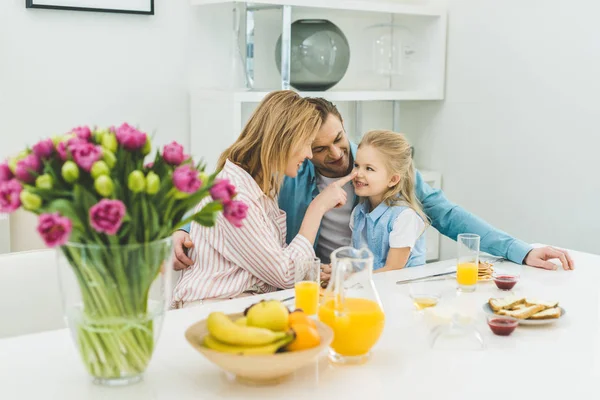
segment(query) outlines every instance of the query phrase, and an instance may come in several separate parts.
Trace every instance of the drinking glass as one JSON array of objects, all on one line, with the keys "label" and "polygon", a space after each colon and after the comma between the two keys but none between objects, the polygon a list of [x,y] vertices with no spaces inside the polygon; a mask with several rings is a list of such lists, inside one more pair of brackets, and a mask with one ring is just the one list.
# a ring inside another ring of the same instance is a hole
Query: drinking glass
[{"label": "drinking glass", "polygon": [[316,315],[319,301],[320,281],[320,269],[321,263],[319,258],[302,258],[295,260],[295,305],[296,309],[302,309],[306,315]]},{"label": "drinking glass", "polygon": [[466,233],[464,234],[459,234],[457,240],[458,247],[457,266],[457,271],[456,275],[458,286],[458,290],[464,292],[471,292],[475,291],[478,278],[479,255],[480,239],[479,235]]}]

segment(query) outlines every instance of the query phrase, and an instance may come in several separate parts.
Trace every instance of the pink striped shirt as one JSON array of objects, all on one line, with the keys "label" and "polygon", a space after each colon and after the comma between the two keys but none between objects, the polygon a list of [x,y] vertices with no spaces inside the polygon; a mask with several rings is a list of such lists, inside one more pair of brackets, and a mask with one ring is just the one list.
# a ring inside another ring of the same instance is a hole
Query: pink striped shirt
[{"label": "pink striped shirt", "polygon": [[[285,241],[286,235],[286,213],[278,208],[277,200],[266,196],[252,177],[244,170],[228,160],[218,177],[230,180],[237,190],[236,199],[248,204],[247,217],[240,228],[236,228],[219,213],[215,226],[211,228],[204,227],[196,223],[192,223],[190,233],[194,246],[190,254],[195,264],[184,270],[175,288],[173,296],[173,307],[180,307],[187,302],[210,299],[228,299],[249,291],[263,293],[294,287],[294,259],[305,257],[315,257],[313,246],[304,236],[297,235],[288,246]],[[209,196],[196,207],[196,212],[212,200]]]}]

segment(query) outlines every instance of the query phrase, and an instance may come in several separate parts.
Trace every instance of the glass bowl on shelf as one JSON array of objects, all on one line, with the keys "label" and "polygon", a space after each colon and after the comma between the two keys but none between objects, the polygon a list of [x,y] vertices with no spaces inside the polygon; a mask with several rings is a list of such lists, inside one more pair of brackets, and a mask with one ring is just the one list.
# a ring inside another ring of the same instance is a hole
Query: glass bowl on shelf
[{"label": "glass bowl on shelf", "polygon": [[375,74],[389,77],[407,74],[410,70],[410,64],[415,52],[415,46],[412,32],[405,26],[398,24],[378,24],[367,27],[364,31],[364,36],[366,40],[366,47],[365,52],[371,60],[369,71]]}]

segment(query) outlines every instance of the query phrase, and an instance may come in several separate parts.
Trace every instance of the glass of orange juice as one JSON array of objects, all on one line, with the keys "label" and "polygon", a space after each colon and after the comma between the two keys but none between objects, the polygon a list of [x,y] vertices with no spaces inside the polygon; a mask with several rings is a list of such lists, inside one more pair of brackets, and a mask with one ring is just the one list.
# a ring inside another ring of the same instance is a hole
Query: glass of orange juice
[{"label": "glass of orange juice", "polygon": [[295,260],[295,305],[296,309],[302,309],[306,315],[316,315],[318,309],[320,285],[320,271],[321,263],[319,258],[302,258]]},{"label": "glass of orange juice", "polygon": [[471,292],[475,291],[478,278],[479,252],[480,244],[480,239],[479,235],[466,233],[464,234],[459,234],[457,240],[458,246],[457,269],[456,275],[458,286],[458,290],[464,292]]}]

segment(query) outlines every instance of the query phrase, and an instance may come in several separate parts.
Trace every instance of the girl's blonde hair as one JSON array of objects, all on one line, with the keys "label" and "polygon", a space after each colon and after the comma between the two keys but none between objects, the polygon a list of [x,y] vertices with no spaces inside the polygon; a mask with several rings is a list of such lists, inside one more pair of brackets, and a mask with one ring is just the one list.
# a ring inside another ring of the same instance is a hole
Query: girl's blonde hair
[{"label": "girl's blonde hair", "polygon": [[387,205],[391,206],[399,203],[403,203],[412,209],[428,224],[429,220],[423,211],[420,203],[415,194],[415,170],[412,158],[412,150],[410,145],[406,139],[402,134],[386,130],[374,130],[366,133],[363,137],[358,147],[359,149],[364,146],[371,146],[380,152],[383,156],[384,163],[389,173],[400,176],[400,181],[394,186],[387,189],[383,196],[383,200]]},{"label": "girl's blonde hair", "polygon": [[268,196],[273,197],[278,193],[282,183],[287,162],[292,153],[313,140],[321,126],[321,120],[320,115],[315,106],[293,91],[287,90],[273,91],[265,97],[251,116],[237,140],[227,149],[222,153],[217,164],[217,170],[221,170],[224,166],[227,159],[247,171],[256,181],[263,192]]}]

